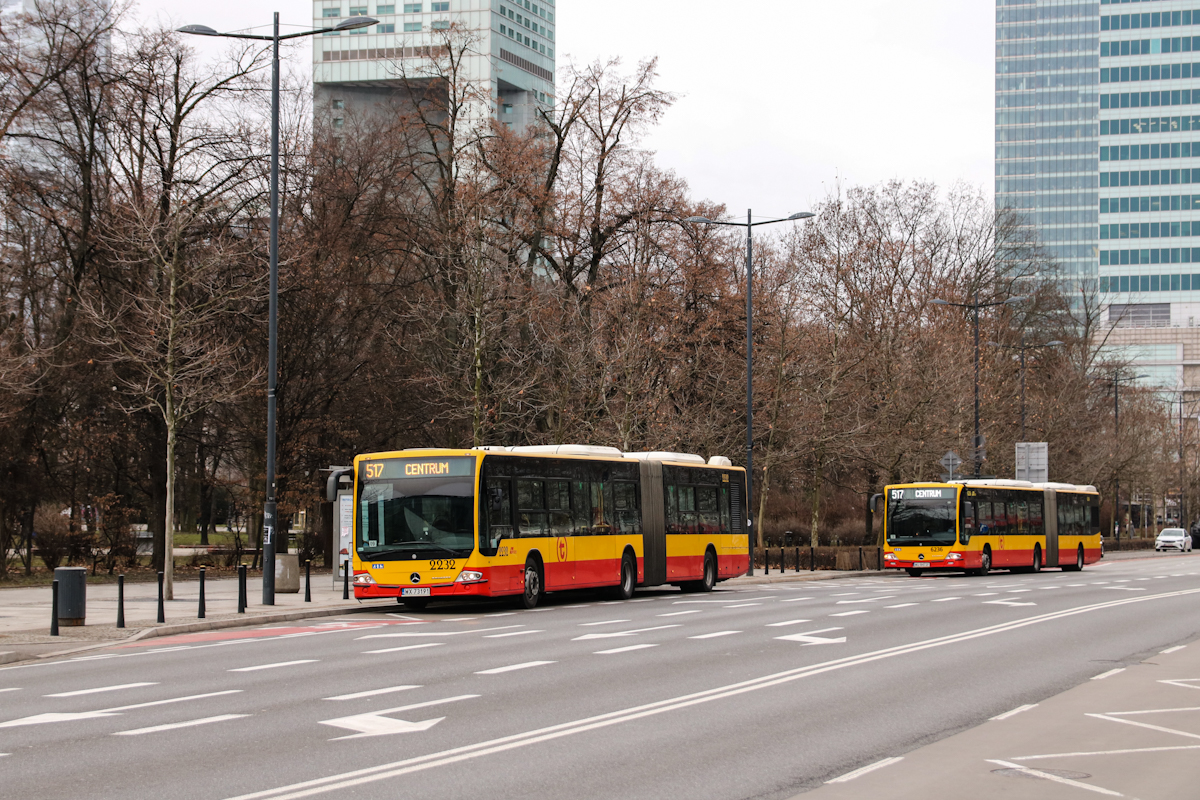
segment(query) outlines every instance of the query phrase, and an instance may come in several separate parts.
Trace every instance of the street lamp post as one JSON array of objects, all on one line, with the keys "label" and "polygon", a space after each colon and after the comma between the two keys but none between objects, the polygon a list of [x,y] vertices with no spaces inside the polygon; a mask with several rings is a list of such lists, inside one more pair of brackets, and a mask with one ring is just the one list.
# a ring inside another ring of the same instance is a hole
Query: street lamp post
[{"label": "street lamp post", "polygon": [[[752,335],[753,282],[752,249],[752,229],[757,226],[806,219],[814,216],[813,212],[801,212],[793,214],[786,218],[774,219],[752,222],[751,210],[747,210],[746,229],[746,410],[747,417],[746,428],[746,440],[747,456],[746,461],[747,483],[745,500],[749,547],[749,574],[754,575],[755,532],[753,526],[752,485],[754,472],[752,464],[753,442],[752,358],[753,354]],[[684,219],[688,223],[713,225],[736,226],[740,227],[741,223],[712,220],[699,215]]]},{"label": "street lamp post", "polygon": [[[1119,444],[1119,386],[1122,381],[1127,382],[1151,377],[1147,374],[1142,374],[1134,376],[1122,376],[1119,371],[1115,371],[1104,379],[1112,383],[1114,392],[1114,508],[1113,519],[1114,531],[1121,510],[1119,472],[1116,461],[1117,451]],[[1119,532],[1115,535],[1119,537]]]},{"label": "street lamp post", "polygon": [[338,32],[366,27],[378,23],[376,19],[365,16],[354,16],[343,20],[331,28],[306,30],[281,35],[279,31],[279,12],[274,12],[272,36],[222,32],[203,25],[187,25],[177,30],[181,33],[205,36],[264,41],[270,41],[272,45],[269,241],[269,332],[268,355],[266,483],[263,519],[263,570],[262,601],[263,605],[274,605],[275,586],[276,516],[275,456],[276,440],[278,298],[279,162],[280,70],[279,51],[280,41],[315,35],[332,30]]},{"label": "street lamp post", "polygon": [[980,302],[977,288],[973,295],[973,301],[969,303],[956,303],[941,299],[932,299],[931,304],[973,309],[974,360],[974,477],[981,477],[982,446],[980,426],[980,354],[979,331],[979,309],[984,308],[1016,304],[1029,298],[1025,296],[1019,296],[1000,301]]},{"label": "street lamp post", "polygon": [[988,346],[1018,350],[1020,357],[1020,400],[1021,442],[1027,441],[1026,426],[1026,351],[1030,350],[1061,346],[1065,342],[1054,340],[1043,344],[1033,345],[1026,344],[1024,331],[1022,332],[1020,345],[1014,346],[1001,344],[994,342],[988,342]]}]

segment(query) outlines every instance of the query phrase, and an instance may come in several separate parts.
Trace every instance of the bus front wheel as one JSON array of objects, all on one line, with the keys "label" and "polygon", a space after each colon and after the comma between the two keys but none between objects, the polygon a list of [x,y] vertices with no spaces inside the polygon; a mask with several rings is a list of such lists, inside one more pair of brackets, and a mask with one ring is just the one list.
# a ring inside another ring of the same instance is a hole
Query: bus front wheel
[{"label": "bus front wheel", "polygon": [[1084,564],[1084,551],[1081,544],[1077,549],[1077,553],[1075,563],[1072,565],[1065,565],[1062,567],[1063,571],[1070,571],[1075,572],[1082,571]]},{"label": "bus front wheel", "polygon": [[629,553],[625,553],[622,558],[620,580],[619,584],[613,591],[613,595],[614,599],[623,600],[628,600],[633,597],[636,580],[636,564]]},{"label": "bus front wheel", "polygon": [[1040,547],[1035,545],[1033,557],[1033,562],[1030,571],[1034,573],[1040,573],[1042,566],[1042,557]]},{"label": "bus front wheel", "polygon": [[985,576],[989,574],[991,567],[991,554],[989,550],[984,550],[981,555],[981,560],[980,567],[977,569],[972,571],[972,574],[979,576]]},{"label": "bus front wheel", "polygon": [[406,598],[401,600],[401,602],[405,608],[415,611],[421,611],[426,609],[430,601],[429,598]]},{"label": "bus front wheel", "polygon": [[524,590],[522,596],[522,603],[525,608],[531,609],[537,606],[543,595],[542,578],[538,563],[533,558],[526,562],[524,574]]}]

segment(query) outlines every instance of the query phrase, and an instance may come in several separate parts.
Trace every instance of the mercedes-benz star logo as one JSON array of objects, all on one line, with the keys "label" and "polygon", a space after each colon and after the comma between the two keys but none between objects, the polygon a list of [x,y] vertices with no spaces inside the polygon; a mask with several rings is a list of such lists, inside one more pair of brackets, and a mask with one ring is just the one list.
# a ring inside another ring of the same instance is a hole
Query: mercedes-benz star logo
[{"label": "mercedes-benz star logo", "polygon": [[421,578],[419,573],[414,572],[410,575],[410,579],[411,583],[416,584],[420,582]]}]

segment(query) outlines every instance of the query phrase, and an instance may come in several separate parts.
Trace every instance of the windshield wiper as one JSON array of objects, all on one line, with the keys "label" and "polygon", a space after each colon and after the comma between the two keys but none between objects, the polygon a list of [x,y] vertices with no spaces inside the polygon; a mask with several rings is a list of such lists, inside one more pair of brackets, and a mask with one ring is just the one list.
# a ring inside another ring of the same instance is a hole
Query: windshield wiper
[{"label": "windshield wiper", "polygon": [[436,548],[453,556],[458,557],[462,557],[461,550],[455,550],[433,542],[427,541],[419,541],[415,540],[407,544],[427,546],[429,547]]}]

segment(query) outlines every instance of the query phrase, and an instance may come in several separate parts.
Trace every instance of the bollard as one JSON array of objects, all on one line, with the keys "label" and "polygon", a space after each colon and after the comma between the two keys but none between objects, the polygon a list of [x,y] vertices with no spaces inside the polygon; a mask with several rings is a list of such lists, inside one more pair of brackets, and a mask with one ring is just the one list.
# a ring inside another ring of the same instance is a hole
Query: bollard
[{"label": "bollard", "polygon": [[799,573],[800,571],[800,548],[798,545],[795,549],[795,562],[796,572]]},{"label": "bollard", "polygon": [[343,600],[347,600],[350,599],[349,589],[350,575],[350,561],[347,559],[344,563],[343,576]]},{"label": "bollard", "polygon": [[198,619],[203,619],[206,617],[205,594],[205,587],[206,567],[201,567],[199,571],[199,596]]},{"label": "bollard", "polygon": [[781,545],[780,552],[780,573],[785,575],[786,571],[786,564],[785,549]]},{"label": "bollard", "polygon": [[815,553],[814,548],[810,543],[810,572],[815,570]]},{"label": "bollard", "polygon": [[157,574],[158,586],[158,595],[157,618],[157,623],[165,623],[164,590],[164,573],[160,570]]},{"label": "bollard", "polygon": [[52,581],[52,619],[50,631],[50,636],[59,636],[59,631],[58,613],[59,607],[59,581],[56,579]]},{"label": "bollard", "polygon": [[118,603],[116,627],[119,629],[125,628],[124,599],[124,574],[118,575]]},{"label": "bollard", "polygon": [[238,609],[237,613],[241,614],[246,612],[247,601],[246,580],[246,568],[244,564],[239,564],[238,569]]},{"label": "bollard", "polygon": [[764,560],[764,569],[763,574],[768,576],[770,571],[769,556],[769,547],[764,546],[763,550]]},{"label": "bollard", "polygon": [[311,560],[306,560],[305,592],[305,597],[304,602],[311,602]]},{"label": "bollard", "polygon": [[864,556],[863,547],[860,546],[858,549],[859,559],[859,571],[864,571]]}]

